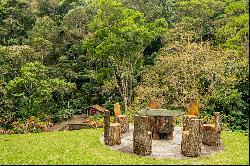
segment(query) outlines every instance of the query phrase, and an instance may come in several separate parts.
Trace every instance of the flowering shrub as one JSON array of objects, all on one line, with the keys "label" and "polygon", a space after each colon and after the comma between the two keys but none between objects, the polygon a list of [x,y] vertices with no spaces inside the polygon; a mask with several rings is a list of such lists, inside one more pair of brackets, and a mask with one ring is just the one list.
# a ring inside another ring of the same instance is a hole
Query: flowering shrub
[{"label": "flowering shrub", "polygon": [[32,132],[30,133],[44,132],[49,131],[49,130],[53,125],[49,120],[47,121],[41,121],[35,117],[33,116],[27,119],[27,120],[23,122],[24,121],[17,121],[13,123],[13,131],[18,134],[21,133],[25,133]]}]

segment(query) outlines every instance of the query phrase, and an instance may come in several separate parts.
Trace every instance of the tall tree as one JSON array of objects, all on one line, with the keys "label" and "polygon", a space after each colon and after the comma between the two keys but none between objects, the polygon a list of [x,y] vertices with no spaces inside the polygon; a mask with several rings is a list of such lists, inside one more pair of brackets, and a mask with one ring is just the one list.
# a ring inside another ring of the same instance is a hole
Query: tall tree
[{"label": "tall tree", "polygon": [[116,1],[106,0],[100,0],[95,3],[95,7],[97,8],[97,14],[94,19],[89,25],[89,27],[93,33],[88,40],[84,41],[84,45],[87,50],[88,56],[94,55],[98,58],[106,59],[108,63],[113,70],[114,77],[115,83],[123,100],[125,107],[126,112],[132,99],[133,90],[135,82],[135,78],[138,73],[142,67],[142,53],[145,47],[154,39],[160,36],[164,32],[166,31],[167,25],[166,21],[163,19],[158,19],[151,23],[146,23],[145,18],[141,13],[134,10],[125,8],[122,4]]}]

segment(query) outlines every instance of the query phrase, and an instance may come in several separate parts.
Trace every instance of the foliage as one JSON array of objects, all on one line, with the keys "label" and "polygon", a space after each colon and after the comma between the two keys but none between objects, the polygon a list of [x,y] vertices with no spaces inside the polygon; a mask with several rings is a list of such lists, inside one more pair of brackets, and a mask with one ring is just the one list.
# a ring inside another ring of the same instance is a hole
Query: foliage
[{"label": "foliage", "polygon": [[125,6],[136,10],[142,12],[140,13],[144,13],[145,16],[148,21],[152,21],[158,18],[164,18],[169,22],[167,23],[171,23],[170,17],[171,17],[173,10],[173,0],[134,0],[121,0],[121,1]]},{"label": "foliage", "polygon": [[84,41],[84,46],[88,49],[88,54],[94,55],[93,54],[99,58],[107,59],[108,63],[113,70],[114,78],[117,87],[125,105],[125,110],[127,110],[127,105],[131,102],[132,98],[133,88],[135,80],[136,75],[142,66],[141,59],[142,61],[141,54],[143,49],[152,39],[157,38],[160,34],[166,30],[166,23],[163,19],[159,19],[149,24],[145,23],[145,19],[142,14],[138,12],[131,9],[127,9],[123,7],[121,3],[115,1],[105,0],[101,0],[96,3],[95,7],[97,8],[97,14],[94,19],[89,25],[90,30],[93,31],[93,35],[89,39]]},{"label": "foliage", "polygon": [[[235,51],[217,50],[212,48],[207,43],[201,44],[188,43],[183,45],[174,44],[163,48],[160,52],[156,60],[154,68],[150,67],[146,68],[143,73],[141,85],[137,87],[137,93],[134,105],[139,109],[145,107],[148,102],[152,99],[158,99],[164,109],[167,107],[186,110],[190,98],[196,98],[199,102],[200,107],[203,113],[210,115],[215,111],[221,112],[223,115],[230,116],[234,116],[234,121],[227,117],[223,120],[228,122],[231,129],[235,129],[235,125],[240,129],[246,130],[246,123],[248,119],[248,115],[247,110],[248,106],[247,102],[242,99],[242,92],[235,88],[238,82],[248,82],[248,59]],[[237,121],[246,122],[241,124]],[[238,112],[236,117],[234,112]]]},{"label": "foliage", "polygon": [[74,115],[75,111],[74,109],[70,109],[64,108],[66,109],[62,109],[58,111],[58,112],[53,115],[53,120],[54,122],[58,122],[69,119],[70,118]]},{"label": "foliage", "polygon": [[31,14],[31,10],[30,10],[28,1],[24,0],[6,0],[5,2],[1,3],[0,8],[1,8],[0,31],[0,44],[5,46],[17,44],[22,44],[22,43],[27,36],[27,31],[31,29],[35,19],[35,16]]},{"label": "foliage", "polygon": [[76,8],[69,10],[69,12],[64,16],[62,24],[63,26],[63,28],[66,34],[67,39],[66,41],[70,42],[74,42],[74,40],[79,41],[83,39],[87,34],[88,33],[87,28],[88,23],[89,23],[93,16],[87,13],[90,12],[85,8],[81,6],[77,6]]},{"label": "foliage", "polygon": [[5,106],[2,107],[1,112],[1,119],[5,117],[2,116],[7,112],[11,112],[15,116],[21,118],[27,118],[31,116],[38,116],[43,113],[47,114],[54,113],[58,110],[58,105],[62,105],[59,107],[67,107],[70,97],[70,93],[75,89],[75,85],[71,83],[67,83],[62,80],[57,78],[53,79],[48,78],[47,73],[47,68],[38,62],[28,63],[21,67],[21,75],[8,82],[4,89],[4,97],[10,100],[10,101],[13,106],[10,110]]},{"label": "foliage", "polygon": [[[216,108],[222,112],[223,125],[236,130],[240,129],[247,130],[248,119],[249,85],[248,79],[249,71],[246,64],[246,59],[249,52],[249,24],[249,4],[244,0],[119,0],[115,1],[109,0],[0,0],[0,127],[11,129],[14,122],[21,118],[23,122],[32,115],[39,119],[42,114],[48,114],[53,122],[64,120],[75,114],[84,114],[89,106],[95,104],[103,105],[112,112],[114,103],[119,102],[122,107],[122,112],[127,114],[133,120],[134,112],[145,106],[149,98],[156,98],[165,103],[164,107],[177,107],[185,108],[186,99],[194,94],[200,97],[202,116],[206,122],[212,121],[211,114]],[[148,89],[139,89],[143,85],[155,90],[152,94],[147,94],[147,99],[141,98],[140,91],[152,92]],[[153,71],[160,75],[162,71],[166,71],[172,66],[165,78],[154,78]],[[199,71],[195,77],[194,81],[190,81],[191,72],[192,68]],[[178,81],[171,80],[170,75],[184,72],[183,76],[173,78]],[[151,78],[152,82],[145,82],[146,71]],[[212,43],[209,47],[200,46],[204,42]],[[175,88],[167,86],[167,82],[174,83]],[[185,71],[180,68],[180,64],[184,64]],[[28,92],[31,84],[33,91]],[[174,59],[175,54],[180,58]],[[205,69],[207,62],[209,67]],[[165,104],[170,101],[171,105]],[[222,49],[232,49],[228,51]],[[174,64],[170,65],[171,60]]]},{"label": "foliage", "polygon": [[103,127],[104,123],[104,119],[103,115],[99,114],[95,114],[97,115],[90,116],[90,120],[89,125],[94,128],[96,128]]},{"label": "foliage", "polygon": [[219,20],[221,15],[222,15],[225,4],[223,1],[215,0],[190,0],[192,1],[186,0],[177,0],[173,5],[173,12],[172,16],[173,28],[167,33],[167,37],[166,42],[179,41],[185,40],[188,41],[201,41],[210,40],[214,38],[215,34],[215,28],[221,24]]},{"label": "foliage", "polygon": [[224,46],[225,47],[230,48],[241,51],[245,51],[246,54],[248,54],[249,34],[249,5],[247,1],[245,0],[235,1],[231,0],[224,10],[225,18],[224,23],[225,21],[225,24],[217,30],[216,34],[220,44]]},{"label": "foliage", "polygon": [[16,134],[25,133],[32,133],[43,132],[50,131],[48,130],[52,127],[52,123],[49,121],[41,121],[35,117],[33,115],[23,122],[21,121],[17,121],[13,123],[13,130]]},{"label": "foliage", "polygon": [[8,81],[19,75],[19,71],[21,67],[21,66],[30,61],[38,60],[39,61],[40,59],[39,54],[37,54],[33,48],[27,45],[23,45],[21,46],[11,46],[7,47],[3,46],[0,46],[0,68],[1,80],[6,81]]}]

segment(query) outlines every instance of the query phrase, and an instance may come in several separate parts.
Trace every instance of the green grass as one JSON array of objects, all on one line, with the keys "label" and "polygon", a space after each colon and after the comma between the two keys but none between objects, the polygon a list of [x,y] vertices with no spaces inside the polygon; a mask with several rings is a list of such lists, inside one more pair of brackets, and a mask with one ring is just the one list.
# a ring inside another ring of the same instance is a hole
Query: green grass
[{"label": "green grass", "polygon": [[236,165],[238,164],[245,165],[249,164],[249,144],[248,137],[238,132],[223,132],[222,137],[225,148],[224,151],[215,154],[215,155],[204,157],[183,159],[179,160],[175,159],[157,159],[146,157],[142,157],[135,155],[126,154],[121,152],[112,150],[99,142],[99,137],[103,131],[102,129],[86,129],[82,130],[79,130],[63,132],[52,132],[28,134],[6,135],[0,135],[0,164],[62,164],[86,164],[90,165],[95,164],[160,164],[168,165],[166,164],[176,165],[189,164],[187,165],[197,164],[201,165],[208,164],[212,165],[215,164],[224,164]]}]

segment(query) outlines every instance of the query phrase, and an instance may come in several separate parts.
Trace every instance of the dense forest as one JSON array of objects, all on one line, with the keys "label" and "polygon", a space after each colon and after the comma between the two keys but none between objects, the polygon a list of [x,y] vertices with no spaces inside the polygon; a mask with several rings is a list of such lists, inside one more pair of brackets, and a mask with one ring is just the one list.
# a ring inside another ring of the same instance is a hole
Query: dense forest
[{"label": "dense forest", "polygon": [[201,115],[205,119],[210,117],[214,111],[220,112],[222,116],[223,126],[232,130],[248,130],[249,116],[249,46],[249,5],[247,0],[107,0],[0,0],[0,129],[11,130],[21,130],[25,124],[36,120],[42,129],[48,122],[55,123],[66,119],[75,114],[85,113],[89,106],[98,103],[113,112],[113,104],[117,102],[121,103],[123,112],[131,116],[137,111],[145,107],[150,100],[158,100],[162,108],[175,109],[186,111],[186,107],[190,98],[194,98],[199,101]]}]

